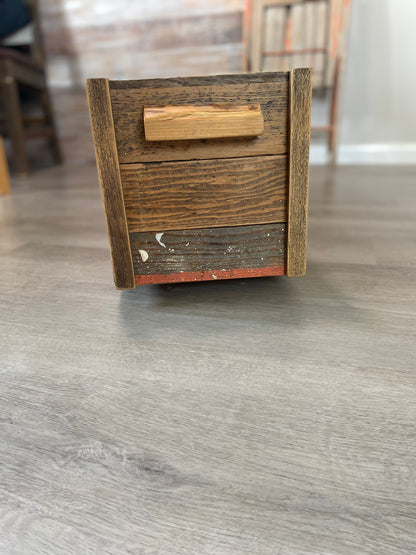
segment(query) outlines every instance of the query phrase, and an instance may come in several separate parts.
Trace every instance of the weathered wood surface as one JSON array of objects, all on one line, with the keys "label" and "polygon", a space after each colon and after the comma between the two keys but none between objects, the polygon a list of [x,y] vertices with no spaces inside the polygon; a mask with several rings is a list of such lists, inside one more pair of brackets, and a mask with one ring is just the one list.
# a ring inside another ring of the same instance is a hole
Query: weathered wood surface
[{"label": "weathered wood surface", "polygon": [[83,76],[111,76],[120,78],[188,75],[241,72],[241,9],[241,0],[165,0],[159,3],[152,0],[140,0],[137,4],[128,0],[95,0],[91,2],[75,3],[68,0],[42,0],[41,5],[43,26],[48,62],[48,76],[54,88],[61,89],[67,87],[76,88],[85,86]]},{"label": "weathered wood surface", "polygon": [[312,92],[311,81],[311,69],[296,69],[291,72],[290,89],[290,135],[289,158],[288,187],[288,223],[287,276],[301,276],[305,274],[306,269],[308,201],[309,170],[310,123],[311,113],[311,96]]},{"label": "weathered wood surface", "polygon": [[[261,270],[274,269],[274,274],[267,270],[267,275],[284,275],[286,251],[286,224],[266,224],[268,225],[245,226],[146,233],[132,233],[130,237],[133,258],[134,270],[139,276],[162,275],[166,278],[170,274],[176,275],[174,281],[189,281],[189,273],[208,275],[206,279],[217,279],[223,276],[231,277],[229,270],[251,270],[251,275],[264,275]],[[260,271],[253,272],[254,268]]]},{"label": "weathered wood surface", "polygon": [[341,167],[330,173],[323,167],[311,167],[309,266],[304,279],[271,278],[138,287],[131,291],[116,292],[112,284],[108,245],[95,166],[68,166],[36,172],[28,181],[12,180],[13,195],[0,197],[0,443],[1,488],[0,552],[5,555],[133,554],[200,555],[406,555],[416,553],[416,482],[415,471],[416,373],[415,360],[416,268],[415,263],[416,209],[415,169],[408,167]]},{"label": "weathered wood surface", "polygon": [[287,156],[268,156],[218,160],[208,160],[184,162],[166,162],[158,164],[130,164],[121,166],[121,173],[128,226],[130,232],[229,226],[278,222],[285,222],[287,217],[286,200]]},{"label": "weathered wood surface", "polygon": [[[255,75],[240,75],[179,79],[131,81],[111,81],[110,86],[115,129],[120,163],[132,163],[168,160],[180,160],[241,157],[245,156],[285,154],[287,150],[288,116],[288,73],[265,74]],[[164,141],[159,143],[147,142],[145,138],[143,119],[144,106],[165,105],[180,105],[216,103],[236,103],[260,103],[264,119],[264,134],[251,139],[243,138],[214,139],[191,141]]]},{"label": "weathered wood surface", "polygon": [[264,121],[260,106],[254,103],[243,105],[237,105],[238,99],[232,104],[217,104],[178,106],[153,106],[144,108],[144,119],[145,137],[147,141],[185,140],[238,137],[254,137],[264,133]]},{"label": "weathered wood surface", "polygon": [[95,146],[96,160],[103,198],[113,264],[113,273],[116,287],[123,289],[135,287],[133,268],[129,240],[123,194],[120,175],[111,109],[108,83],[107,79],[88,79],[87,85],[88,100],[91,118],[91,123]]}]

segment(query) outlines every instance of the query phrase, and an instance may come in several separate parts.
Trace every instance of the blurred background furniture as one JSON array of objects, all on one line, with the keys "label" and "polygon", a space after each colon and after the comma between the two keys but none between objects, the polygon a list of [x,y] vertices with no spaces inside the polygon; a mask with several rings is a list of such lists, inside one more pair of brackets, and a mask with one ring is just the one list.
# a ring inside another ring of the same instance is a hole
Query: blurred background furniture
[{"label": "blurred background furniture", "polygon": [[326,133],[330,161],[334,163],[336,159],[337,134],[343,63],[345,58],[346,36],[350,5],[350,0],[247,0],[246,5],[244,22],[246,45],[245,65],[246,71],[254,72],[263,71],[286,71],[295,67],[312,67],[313,73],[312,82],[315,96],[329,97],[329,113],[328,122],[323,125],[312,125],[312,133]]},{"label": "blurred background furniture", "polygon": [[[29,174],[29,161],[26,144],[27,139],[43,137],[48,139],[54,162],[58,164],[62,161],[46,79],[44,65],[44,56],[37,2],[33,0],[27,4],[27,11],[25,4],[16,0],[6,0],[1,7],[3,11],[0,31],[8,34],[0,40],[0,87],[2,110],[2,118],[0,122],[0,128],[3,135],[11,140],[11,157],[13,170],[19,174]],[[31,104],[31,109],[29,115],[25,111],[25,104]],[[19,29],[29,21],[33,22],[30,27]],[[37,108],[33,113],[32,106],[37,104]]]},{"label": "blurred background furniture", "polygon": [[0,135],[0,195],[10,193],[10,184],[8,167],[2,138]]}]

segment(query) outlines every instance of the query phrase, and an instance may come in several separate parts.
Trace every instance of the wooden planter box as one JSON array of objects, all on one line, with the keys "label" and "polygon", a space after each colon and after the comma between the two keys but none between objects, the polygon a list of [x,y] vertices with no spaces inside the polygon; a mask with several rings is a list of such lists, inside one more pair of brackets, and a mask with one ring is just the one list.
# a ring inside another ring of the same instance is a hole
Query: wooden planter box
[{"label": "wooden planter box", "polygon": [[110,81],[106,79],[88,79],[87,88],[97,163],[106,214],[116,287],[124,290],[141,284],[178,282],[278,275],[298,276],[305,274],[310,130],[311,74],[310,69],[297,69],[290,72],[128,81]]}]

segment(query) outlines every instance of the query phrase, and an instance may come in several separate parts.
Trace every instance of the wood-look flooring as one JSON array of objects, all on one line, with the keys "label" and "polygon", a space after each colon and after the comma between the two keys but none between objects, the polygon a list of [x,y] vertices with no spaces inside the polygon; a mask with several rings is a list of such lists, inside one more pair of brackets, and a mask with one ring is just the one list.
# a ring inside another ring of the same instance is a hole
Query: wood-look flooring
[{"label": "wood-look flooring", "polygon": [[0,554],[266,554],[412,554],[416,546],[416,168],[340,168],[333,174],[323,168],[311,168],[308,272],[305,278],[265,278],[140,287],[123,293],[114,289],[107,235],[95,167],[42,170],[27,180],[12,180],[12,195],[0,199]]}]

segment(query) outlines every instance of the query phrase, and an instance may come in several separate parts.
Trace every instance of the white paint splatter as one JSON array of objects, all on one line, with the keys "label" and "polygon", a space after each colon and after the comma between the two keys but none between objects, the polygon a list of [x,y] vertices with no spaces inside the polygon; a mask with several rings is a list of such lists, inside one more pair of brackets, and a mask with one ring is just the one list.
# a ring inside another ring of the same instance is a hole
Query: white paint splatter
[{"label": "white paint splatter", "polygon": [[218,277],[214,274],[211,274],[213,279],[216,280],[217,278]]},{"label": "white paint splatter", "polygon": [[176,250],[172,248],[167,249],[170,251],[168,252],[173,252]]},{"label": "white paint splatter", "polygon": [[161,240],[161,239],[164,234],[165,233],[156,233],[155,237],[156,237],[157,242],[163,247],[166,248],[166,246]]},{"label": "white paint splatter", "polygon": [[146,262],[148,260],[149,256],[148,252],[144,250],[140,250],[139,248],[139,253],[141,258],[143,262]]},{"label": "white paint splatter", "polygon": [[190,243],[188,241],[185,246],[189,246]]}]

